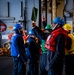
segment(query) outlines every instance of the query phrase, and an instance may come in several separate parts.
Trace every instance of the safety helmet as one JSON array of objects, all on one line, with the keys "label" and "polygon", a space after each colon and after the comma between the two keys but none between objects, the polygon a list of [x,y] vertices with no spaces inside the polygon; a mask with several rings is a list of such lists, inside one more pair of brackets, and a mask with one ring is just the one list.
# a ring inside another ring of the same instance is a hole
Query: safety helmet
[{"label": "safety helmet", "polygon": [[63,26],[65,22],[64,23],[64,19],[60,17],[56,17],[53,21],[53,23],[59,24],[59,25]]},{"label": "safety helmet", "polygon": [[62,27],[67,30],[72,30],[72,26],[71,25],[67,23],[68,24],[66,24]]},{"label": "safety helmet", "polygon": [[29,35],[34,35],[34,31],[32,30],[30,30],[29,33]]},{"label": "safety helmet", "polygon": [[19,24],[15,24],[13,28],[13,30],[21,29],[23,27]]},{"label": "safety helmet", "polygon": [[51,25],[49,24],[47,24],[45,28],[45,30],[50,30],[51,29]]}]

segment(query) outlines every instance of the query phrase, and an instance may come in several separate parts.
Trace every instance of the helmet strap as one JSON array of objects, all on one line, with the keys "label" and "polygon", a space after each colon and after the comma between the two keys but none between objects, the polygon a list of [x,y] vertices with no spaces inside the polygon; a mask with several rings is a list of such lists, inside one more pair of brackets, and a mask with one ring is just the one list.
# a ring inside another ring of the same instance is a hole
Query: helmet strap
[{"label": "helmet strap", "polygon": [[54,24],[56,25],[52,28],[52,30],[56,29],[56,28],[58,24]]},{"label": "helmet strap", "polygon": [[19,34],[20,32],[20,30],[18,29]]},{"label": "helmet strap", "polygon": [[19,28],[18,30],[19,34],[20,34],[24,35],[23,34],[22,30],[21,32]]}]

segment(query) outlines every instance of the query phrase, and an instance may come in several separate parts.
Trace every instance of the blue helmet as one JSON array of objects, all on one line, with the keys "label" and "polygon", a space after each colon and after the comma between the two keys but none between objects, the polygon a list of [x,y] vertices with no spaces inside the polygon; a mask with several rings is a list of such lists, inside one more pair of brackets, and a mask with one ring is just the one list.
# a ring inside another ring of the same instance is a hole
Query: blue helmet
[{"label": "blue helmet", "polygon": [[29,35],[34,35],[34,31],[32,30],[30,30],[29,33]]},{"label": "blue helmet", "polygon": [[13,28],[13,30],[21,29],[23,27],[19,24],[15,24]]},{"label": "blue helmet", "polygon": [[56,17],[53,21],[53,22],[62,26],[65,24],[64,19],[60,17]]}]

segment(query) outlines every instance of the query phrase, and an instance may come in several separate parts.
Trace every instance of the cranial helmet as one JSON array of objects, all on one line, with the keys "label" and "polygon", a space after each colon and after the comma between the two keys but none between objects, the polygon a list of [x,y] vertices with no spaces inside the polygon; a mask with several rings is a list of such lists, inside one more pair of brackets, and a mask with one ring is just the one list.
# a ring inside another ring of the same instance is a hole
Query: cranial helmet
[{"label": "cranial helmet", "polygon": [[50,30],[51,29],[51,25],[49,24],[47,24],[45,28],[45,30]]},{"label": "cranial helmet", "polygon": [[59,24],[59,25],[63,26],[65,22],[64,23],[64,19],[60,17],[56,17],[53,21],[53,23]]},{"label": "cranial helmet", "polygon": [[21,29],[23,27],[19,24],[15,24],[13,28],[14,31],[18,29]]},{"label": "cranial helmet", "polygon": [[34,34],[33,30],[30,30],[29,33],[29,35],[34,35]]},{"label": "cranial helmet", "polygon": [[66,24],[62,27],[67,30],[72,30],[72,26],[71,25],[67,23],[68,24]]}]

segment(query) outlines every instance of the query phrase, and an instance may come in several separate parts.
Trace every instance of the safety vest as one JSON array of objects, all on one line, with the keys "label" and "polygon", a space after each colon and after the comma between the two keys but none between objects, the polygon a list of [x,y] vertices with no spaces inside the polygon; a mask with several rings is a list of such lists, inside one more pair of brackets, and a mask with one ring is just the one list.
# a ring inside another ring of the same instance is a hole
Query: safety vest
[{"label": "safety vest", "polygon": [[16,40],[18,36],[21,37],[22,37],[22,36],[18,34],[14,34],[12,37],[11,42],[11,51],[10,49],[11,53],[11,56],[18,56],[19,54],[19,50],[18,49]]},{"label": "safety vest", "polygon": [[53,31],[52,31],[51,35],[49,35],[46,41],[45,46],[47,49],[55,52],[55,41],[58,35],[61,34],[66,35],[64,36],[68,37],[68,35],[66,31],[61,28],[59,28],[57,29]]},{"label": "safety vest", "polygon": [[72,43],[71,48],[70,50],[65,50],[65,55],[69,55],[74,54],[74,35],[72,34],[68,34],[68,36],[72,39]]}]

